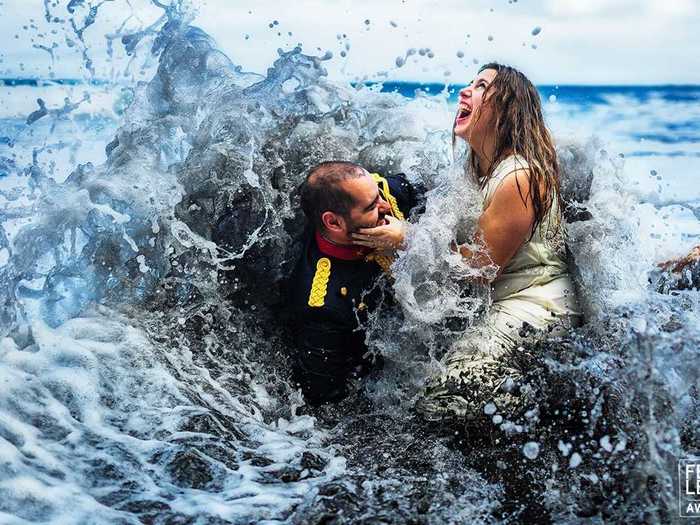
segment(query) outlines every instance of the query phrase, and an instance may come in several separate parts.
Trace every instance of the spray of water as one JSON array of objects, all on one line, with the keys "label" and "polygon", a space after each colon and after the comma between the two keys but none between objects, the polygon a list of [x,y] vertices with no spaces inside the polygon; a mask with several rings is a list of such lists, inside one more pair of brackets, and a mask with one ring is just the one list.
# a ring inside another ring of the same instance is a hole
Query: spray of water
[{"label": "spray of water", "polygon": [[[494,269],[474,270],[450,249],[450,241],[470,242],[480,210],[478,194],[449,148],[450,115],[445,95],[406,97],[328,81],[323,58],[305,55],[300,48],[281,53],[264,76],[242,72],[203,32],[191,25],[194,14],[185,3],[155,4],[163,13],[144,29],[130,33],[126,23],[107,36],[110,57],[120,46],[151,79],[127,85],[118,99],[113,135],[100,161],[78,165],[65,174],[40,162],[48,150],[22,131],[11,144],[34,155],[1,158],[8,175],[0,218],[0,389],[0,514],[27,520],[122,522],[188,520],[238,522],[265,520],[298,523],[326,520],[341,508],[350,521],[493,522],[518,509],[518,496],[536,494],[547,514],[565,522],[597,513],[612,521],[642,521],[666,521],[672,511],[674,459],[697,450],[698,436],[691,422],[697,413],[698,293],[690,290],[670,294],[672,279],[657,287],[652,252],[644,243],[643,221],[657,209],[627,191],[620,176],[621,162],[596,141],[559,144],[567,201],[572,204],[568,243],[588,323],[565,338],[533,339],[512,357],[533,393],[533,405],[513,419],[486,404],[477,428],[434,429],[416,420],[410,411],[426,377],[440,368],[440,358],[455,340],[472,336],[489,304],[489,292],[472,279]],[[428,189],[424,213],[411,221],[408,246],[393,266],[393,298],[366,326],[370,348],[385,355],[385,369],[366,380],[364,388],[336,407],[310,412],[289,381],[289,346],[285,329],[283,283],[296,257],[303,223],[294,192],[309,166],[328,159],[352,160],[381,173],[402,171]],[[67,125],[91,133],[99,121],[80,122],[81,105],[65,103],[70,112],[45,103],[23,119],[39,135],[71,143],[62,134]],[[89,75],[95,69],[84,36],[99,15],[99,7],[72,1],[65,13]],[[60,18],[46,1],[46,20]]]}]

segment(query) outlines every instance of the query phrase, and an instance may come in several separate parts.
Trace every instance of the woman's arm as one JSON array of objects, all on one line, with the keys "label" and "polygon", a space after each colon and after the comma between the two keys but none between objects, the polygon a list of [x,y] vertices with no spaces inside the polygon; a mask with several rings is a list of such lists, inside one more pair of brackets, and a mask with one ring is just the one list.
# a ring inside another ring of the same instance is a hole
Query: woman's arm
[{"label": "woman's arm", "polygon": [[517,170],[507,176],[496,190],[490,202],[479,219],[479,230],[476,236],[478,241],[486,247],[486,253],[474,252],[465,246],[460,246],[459,251],[465,259],[469,259],[478,267],[497,264],[499,276],[517,251],[530,236],[534,221],[534,211],[529,192],[528,170]]},{"label": "woman's arm", "polygon": [[[464,258],[470,260],[476,267],[498,265],[498,276],[530,235],[534,221],[534,212],[529,192],[528,170],[517,170],[507,176],[496,190],[490,202],[479,219],[479,230],[476,235],[476,240],[485,246],[486,251],[475,252],[464,246],[457,247]],[[405,232],[405,223],[387,215],[387,225],[359,230],[352,234],[354,244],[381,249],[397,249],[403,245]]]}]

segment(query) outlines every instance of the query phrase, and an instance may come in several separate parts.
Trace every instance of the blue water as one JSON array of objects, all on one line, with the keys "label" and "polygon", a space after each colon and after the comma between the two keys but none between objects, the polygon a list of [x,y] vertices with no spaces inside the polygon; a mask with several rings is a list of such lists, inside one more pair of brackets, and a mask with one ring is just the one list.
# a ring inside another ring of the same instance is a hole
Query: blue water
[{"label": "blue water", "polygon": [[[537,87],[543,100],[548,100],[551,95],[555,95],[560,101],[583,106],[599,103],[605,104],[608,96],[621,95],[632,98],[641,103],[648,101],[654,98],[661,98],[669,102],[675,102],[679,101],[694,102],[700,101],[700,86],[693,85],[549,85],[541,85]],[[447,90],[450,100],[456,101],[460,89],[465,86],[448,84],[412,82],[392,82],[388,81],[381,84],[381,92],[397,92],[407,97],[414,97],[417,90],[432,94],[436,94]]]},{"label": "blue water", "polygon": [[[692,85],[622,86],[591,85],[542,85],[538,87],[546,114],[555,128],[577,127],[592,117],[598,117],[594,124],[583,129],[606,137],[608,130],[604,126],[624,127],[615,139],[624,139],[625,145],[621,148],[627,155],[650,156],[696,157],[700,155],[700,111],[700,86]],[[451,102],[456,102],[461,85],[447,85],[434,83],[396,82],[386,82],[381,85],[381,91],[399,93],[407,97],[414,97],[419,92],[433,95],[446,92]],[[677,144],[677,148],[670,151],[665,148],[655,150],[655,142],[665,146]],[[570,121],[566,124],[562,121],[562,117]],[[629,145],[636,142],[637,146]]]}]

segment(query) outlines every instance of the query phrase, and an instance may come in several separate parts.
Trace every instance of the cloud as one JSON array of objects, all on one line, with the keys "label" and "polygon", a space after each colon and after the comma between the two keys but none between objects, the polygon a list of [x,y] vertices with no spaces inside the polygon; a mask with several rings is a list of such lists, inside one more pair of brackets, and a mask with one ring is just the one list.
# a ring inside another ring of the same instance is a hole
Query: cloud
[{"label": "cloud", "polygon": [[[325,63],[331,77],[348,79],[381,78],[410,80],[465,82],[473,75],[478,63],[494,60],[510,63],[526,71],[536,82],[602,84],[625,83],[700,83],[700,65],[696,56],[700,43],[697,0],[547,0],[540,2],[493,0],[418,0],[348,1],[297,0],[293,2],[230,0],[200,0],[196,23],[216,39],[221,49],[237,64],[250,71],[264,72],[277,57],[277,48],[288,50],[301,42],[305,53],[322,55],[329,49],[335,58]],[[19,61],[38,74],[46,74],[50,59],[47,53],[33,48],[31,39],[57,42],[55,71],[62,76],[79,76],[80,53],[67,48],[62,34],[52,36],[43,18],[42,0],[27,0],[27,4],[12,1],[0,18],[6,73],[17,73]],[[104,61],[105,33],[114,30],[129,13],[125,0],[104,3],[97,24],[85,31],[101,75],[108,75],[113,65]],[[130,26],[149,23],[156,13],[149,0],[129,0],[135,11]],[[33,17],[38,29],[32,32],[20,29]],[[428,49],[430,53],[407,55],[408,49]],[[408,58],[402,68],[395,66],[398,58]],[[543,29],[536,37],[530,33],[537,25]]]}]

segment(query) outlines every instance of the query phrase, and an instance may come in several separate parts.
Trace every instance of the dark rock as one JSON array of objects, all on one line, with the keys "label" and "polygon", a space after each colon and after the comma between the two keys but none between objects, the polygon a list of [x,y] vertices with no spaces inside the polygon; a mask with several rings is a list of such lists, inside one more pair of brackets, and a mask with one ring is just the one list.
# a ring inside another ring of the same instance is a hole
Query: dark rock
[{"label": "dark rock", "polygon": [[196,448],[182,452],[178,452],[166,467],[176,485],[186,488],[204,489],[208,487],[214,478],[208,461]]},{"label": "dark rock", "polygon": [[281,470],[264,472],[262,477],[260,478],[259,482],[264,484],[279,483],[279,482],[286,483],[298,481],[301,479],[301,471],[292,467],[285,466],[280,469]]},{"label": "dark rock", "polygon": [[245,437],[245,433],[237,427],[235,421],[231,418],[222,414],[215,414],[211,412],[204,413],[193,415],[183,422],[179,428],[180,431],[206,434],[232,439],[241,440]]},{"label": "dark rock", "polygon": [[322,471],[326,465],[326,461],[311,452],[305,451],[302,456],[300,464],[303,469]]},{"label": "dark rock", "polygon": [[136,500],[134,501],[129,501],[116,508],[119,510],[139,514],[143,514],[151,512],[161,513],[170,510],[170,506],[164,502],[156,500]]},{"label": "dark rock", "polygon": [[271,465],[273,461],[265,457],[252,452],[244,452],[241,456],[244,461],[249,461],[252,466],[261,467],[265,467]]}]

